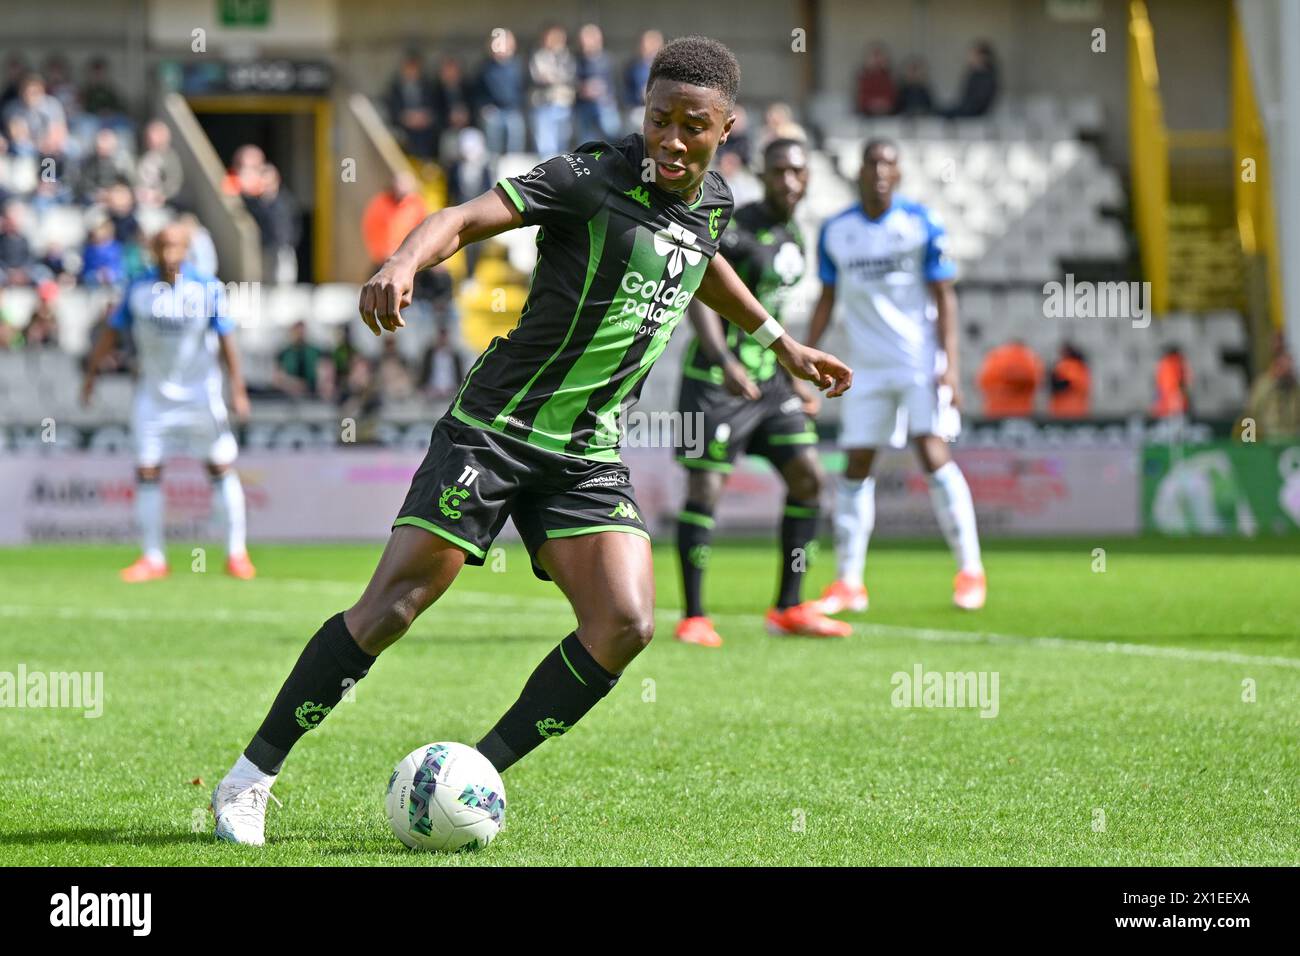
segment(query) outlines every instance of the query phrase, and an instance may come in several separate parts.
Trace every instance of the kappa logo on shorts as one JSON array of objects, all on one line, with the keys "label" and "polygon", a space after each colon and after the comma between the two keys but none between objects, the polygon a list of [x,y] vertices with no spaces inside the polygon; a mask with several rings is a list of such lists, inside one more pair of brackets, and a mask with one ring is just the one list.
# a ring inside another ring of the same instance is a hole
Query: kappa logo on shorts
[{"label": "kappa logo on shorts", "polygon": [[639,522],[642,522],[636,510],[624,501],[620,501],[614,510],[610,513],[609,517],[614,518],[624,518]]},{"label": "kappa logo on shorts", "polygon": [[625,475],[617,473],[610,473],[596,476],[586,480],[575,486],[573,490],[601,487],[617,487],[629,484],[629,480]]},{"label": "kappa logo on shorts", "polygon": [[782,402],[779,409],[782,414],[791,414],[802,408],[803,400],[797,395],[793,395]]}]

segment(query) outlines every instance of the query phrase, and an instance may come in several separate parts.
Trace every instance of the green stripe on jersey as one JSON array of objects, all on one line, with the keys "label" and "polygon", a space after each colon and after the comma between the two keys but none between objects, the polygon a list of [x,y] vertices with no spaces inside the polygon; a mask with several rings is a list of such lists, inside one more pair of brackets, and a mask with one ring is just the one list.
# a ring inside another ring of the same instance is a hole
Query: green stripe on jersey
[{"label": "green stripe on jersey", "polygon": [[[608,383],[613,373],[621,367],[623,357],[636,340],[638,330],[644,324],[654,326],[653,322],[636,317],[636,306],[646,301],[636,292],[646,281],[658,285],[667,267],[667,257],[656,252],[653,232],[648,229],[639,229],[618,291],[587,346],[570,367],[561,383],[538,411],[533,421],[530,442],[535,437],[550,445],[566,446],[570,442],[575,422],[586,409],[592,394]],[[642,277],[630,294],[626,287],[633,272]],[[625,306],[631,310],[627,316],[622,315]],[[598,425],[597,434],[603,429]]]},{"label": "green stripe on jersey", "polygon": [[609,209],[605,206],[587,222],[589,253],[583,289],[565,336],[555,350],[528,381],[511,399],[496,417],[492,426],[498,429],[505,429],[507,419],[515,410],[540,377],[563,352],[572,337],[583,308],[603,252],[609,216]]}]

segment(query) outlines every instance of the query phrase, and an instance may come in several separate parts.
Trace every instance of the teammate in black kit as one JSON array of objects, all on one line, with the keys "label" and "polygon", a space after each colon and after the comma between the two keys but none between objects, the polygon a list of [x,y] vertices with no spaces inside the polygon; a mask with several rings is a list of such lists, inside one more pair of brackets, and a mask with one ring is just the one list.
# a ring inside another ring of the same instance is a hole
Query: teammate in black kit
[{"label": "teammate in black kit", "polygon": [[[766,627],[773,633],[824,637],[849,635],[852,626],[822,614],[813,602],[801,602],[802,583],[818,522],[820,495],[824,480],[816,452],[817,435],[813,419],[820,401],[815,391],[780,368],[774,355],[736,325],[723,326],[715,313],[697,301],[690,305],[690,317],[696,333],[684,360],[679,406],[683,415],[703,415],[704,454],[677,458],[688,470],[687,500],[678,520],[677,541],[683,581],[684,615],[674,635],[681,641],[715,648],[723,642],[702,605],[702,577],[710,555],[714,510],[735,459],[743,452],[765,456],[781,474],[788,487],[780,533],[781,571],[776,605],[766,613]],[[776,139],[764,149],[763,200],[739,209],[720,239],[720,251],[766,310],[779,321],[786,321],[790,297],[805,271],[805,245],[793,213],[806,190],[808,178],[806,147],[798,140]]]},{"label": "teammate in black kit", "polygon": [[213,795],[219,838],[260,845],[270,785],[290,749],[448,587],[466,563],[479,564],[507,516],[513,514],[539,574],[553,579],[571,603],[579,625],[537,666],[516,702],[476,746],[502,772],[548,737],[564,734],[613,687],[624,668],[649,642],[654,627],[651,549],[617,449],[616,409],[633,398],[693,295],[768,343],[780,364],[836,396],[849,388],[852,373],[836,358],[797,344],[776,325],[717,251],[732,211],[730,191],[720,176],[706,170],[731,128],[740,69],[728,48],[710,39],[688,36],[664,46],[651,66],[643,131],[616,144],[590,143],[499,184],[481,197],[429,216],[363,288],[358,309],[375,335],[404,327],[399,311],[410,303],[414,273],[446,259],[465,245],[523,225],[538,225],[538,264],[519,325],[506,337],[495,339],[469,372],[447,415],[440,420],[373,576],[357,604],[327,620],[307,645],[252,741]]}]

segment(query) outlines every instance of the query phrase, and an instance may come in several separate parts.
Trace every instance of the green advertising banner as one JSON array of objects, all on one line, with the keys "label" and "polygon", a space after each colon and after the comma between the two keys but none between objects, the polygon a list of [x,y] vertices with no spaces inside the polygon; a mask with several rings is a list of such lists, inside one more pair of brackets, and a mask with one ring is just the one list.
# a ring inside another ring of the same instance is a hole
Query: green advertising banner
[{"label": "green advertising banner", "polygon": [[1300,533],[1300,443],[1248,443],[1221,441],[1201,444],[1177,445],[1146,445],[1143,458],[1143,519],[1146,530],[1173,535],[1286,535]]}]

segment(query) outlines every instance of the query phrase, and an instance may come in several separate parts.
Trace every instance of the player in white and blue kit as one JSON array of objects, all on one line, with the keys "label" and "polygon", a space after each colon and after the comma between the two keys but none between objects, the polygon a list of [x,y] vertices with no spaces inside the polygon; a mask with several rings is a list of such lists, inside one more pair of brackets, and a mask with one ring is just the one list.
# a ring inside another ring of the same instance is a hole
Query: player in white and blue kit
[{"label": "player in white and blue kit", "polygon": [[182,272],[188,249],[189,231],[176,224],[162,228],[153,240],[156,268],[129,286],[88,361],[82,402],[89,402],[100,360],[115,347],[120,333],[130,328],[137,351],[139,376],[132,417],[136,457],[136,513],[142,536],[142,557],[121,572],[123,580],[134,583],[166,577],[168,570],[163,549],[164,503],[160,479],[164,458],[184,455],[204,459],[213,482],[213,505],[226,530],[227,572],[243,580],[256,575],[245,545],[245,500],[239,476],[232,466],[238,453],[222,394],[223,380],[218,358],[226,363],[234,409],[241,419],[248,415],[248,399],[232,334],[234,326],[213,277],[187,275]]},{"label": "player in white and blue kit", "polygon": [[866,143],[859,180],[861,203],[825,221],[821,231],[818,254],[822,293],[811,322],[808,344],[815,347],[828,327],[837,302],[849,338],[844,358],[854,372],[854,387],[844,399],[840,445],[847,453],[847,465],[837,490],[835,525],[837,580],[822,594],[822,613],[867,609],[868,599],[864,578],[867,547],[875,521],[874,482],[870,475],[876,450],[907,433],[927,474],[936,516],[958,563],[953,602],[963,609],[978,609],[985,603],[986,583],[969,485],[946,447],[960,428],[955,265],[945,253],[945,231],[933,213],[920,204],[894,196],[900,179],[898,146],[879,138]]}]

